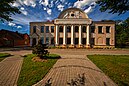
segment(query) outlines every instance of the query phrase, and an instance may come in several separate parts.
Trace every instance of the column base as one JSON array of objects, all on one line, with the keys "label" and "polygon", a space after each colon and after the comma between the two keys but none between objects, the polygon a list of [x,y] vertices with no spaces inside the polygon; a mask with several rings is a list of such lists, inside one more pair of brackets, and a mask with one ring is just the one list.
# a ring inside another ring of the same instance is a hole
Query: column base
[{"label": "column base", "polygon": [[84,46],[88,49],[92,48],[89,46],[91,45],[89,45]]},{"label": "column base", "polygon": [[64,44],[63,43],[62,48],[67,48],[66,44]]},{"label": "column base", "polygon": [[72,44],[68,47],[71,48],[75,48],[75,46],[76,45]]},{"label": "column base", "polygon": [[81,44],[79,44],[79,48],[83,48],[83,45]]}]

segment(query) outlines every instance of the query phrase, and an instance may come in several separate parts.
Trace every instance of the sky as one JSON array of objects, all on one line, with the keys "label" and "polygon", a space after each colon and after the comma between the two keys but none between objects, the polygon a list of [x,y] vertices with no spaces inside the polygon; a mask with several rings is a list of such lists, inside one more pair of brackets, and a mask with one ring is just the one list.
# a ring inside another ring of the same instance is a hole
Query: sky
[{"label": "sky", "polygon": [[11,16],[11,18],[14,20],[11,22],[4,22],[4,23],[0,21],[0,29],[2,29],[14,31],[18,31],[20,33],[25,33],[29,34],[29,28],[30,30],[29,23],[30,22],[40,22],[50,20],[50,21],[56,19],[60,13],[64,10],[68,8],[73,8],[71,7],[79,8],[85,12],[89,17],[90,18],[94,21],[109,20],[124,20],[128,18],[129,16],[129,11],[124,14],[122,14],[118,16],[118,13],[112,14],[107,11],[106,12],[102,12],[98,9],[101,8],[94,2],[97,0],[16,0],[16,2],[10,5],[20,8],[21,14],[16,14]]}]

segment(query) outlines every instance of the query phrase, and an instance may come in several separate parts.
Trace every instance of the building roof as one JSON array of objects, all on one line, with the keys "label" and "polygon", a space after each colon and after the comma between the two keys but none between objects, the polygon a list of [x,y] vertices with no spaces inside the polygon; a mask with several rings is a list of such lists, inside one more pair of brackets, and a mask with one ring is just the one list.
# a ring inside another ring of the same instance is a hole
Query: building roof
[{"label": "building roof", "polygon": [[7,35],[11,37],[12,39],[19,40],[23,40],[24,39],[23,34],[19,34],[21,33],[11,31],[5,30],[1,29],[3,30],[0,30],[0,38],[6,37]]},{"label": "building roof", "polygon": [[115,21],[111,20],[103,20],[101,21],[92,21],[92,25],[97,24],[115,24]]}]

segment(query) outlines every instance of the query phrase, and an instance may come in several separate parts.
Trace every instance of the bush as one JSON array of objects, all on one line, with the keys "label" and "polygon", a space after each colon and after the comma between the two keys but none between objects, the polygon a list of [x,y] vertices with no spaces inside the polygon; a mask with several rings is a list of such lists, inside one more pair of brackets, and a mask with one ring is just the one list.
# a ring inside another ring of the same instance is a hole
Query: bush
[{"label": "bush", "polygon": [[48,44],[42,44],[41,40],[39,40],[37,45],[35,45],[32,51],[33,54],[35,54],[41,58],[45,57],[46,55],[50,55],[49,54],[48,50],[44,50],[48,48],[47,45]]}]

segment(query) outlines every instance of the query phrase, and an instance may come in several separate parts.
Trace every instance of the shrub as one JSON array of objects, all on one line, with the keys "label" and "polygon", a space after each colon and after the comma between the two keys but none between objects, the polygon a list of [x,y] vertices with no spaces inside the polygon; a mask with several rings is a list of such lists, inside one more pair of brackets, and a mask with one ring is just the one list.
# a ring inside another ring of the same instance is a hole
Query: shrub
[{"label": "shrub", "polygon": [[37,45],[35,45],[32,51],[33,54],[35,54],[41,58],[42,58],[49,54],[48,50],[44,50],[48,48],[47,44],[42,44],[41,40],[39,40]]}]

